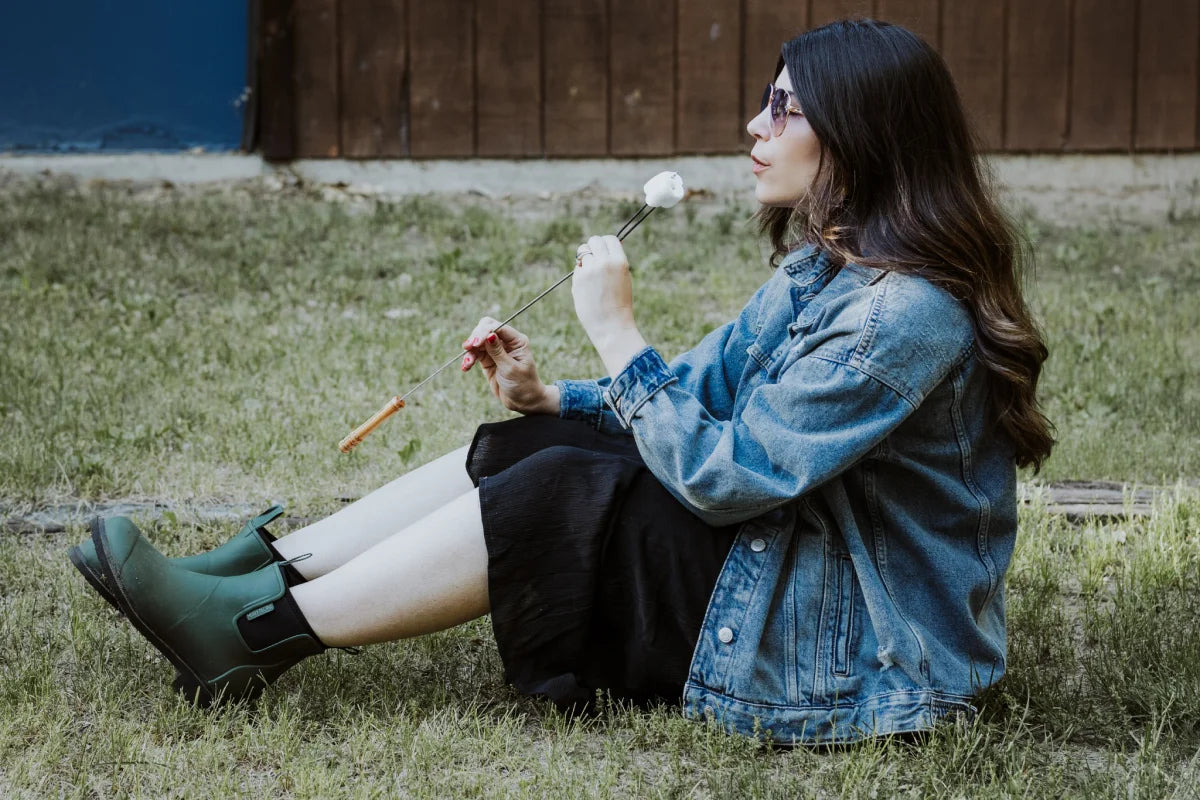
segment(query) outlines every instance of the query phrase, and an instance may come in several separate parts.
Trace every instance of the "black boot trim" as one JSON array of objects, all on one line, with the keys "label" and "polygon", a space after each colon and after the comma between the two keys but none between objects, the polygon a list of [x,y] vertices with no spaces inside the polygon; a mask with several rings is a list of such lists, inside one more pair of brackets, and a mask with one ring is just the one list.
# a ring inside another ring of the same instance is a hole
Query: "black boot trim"
[{"label": "black boot trim", "polygon": [[307,635],[317,642],[321,642],[303,615],[289,590],[285,590],[284,595],[274,602],[250,611],[237,620],[238,629],[246,643],[252,650],[261,650],[298,635]]}]

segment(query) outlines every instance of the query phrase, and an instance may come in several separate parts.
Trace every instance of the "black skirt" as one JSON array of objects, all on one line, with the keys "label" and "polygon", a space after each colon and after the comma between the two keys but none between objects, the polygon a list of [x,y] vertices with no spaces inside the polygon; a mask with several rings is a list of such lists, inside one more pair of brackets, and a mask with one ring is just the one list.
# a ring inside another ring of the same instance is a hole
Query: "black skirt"
[{"label": "black skirt", "polygon": [[479,492],[488,557],[488,585],[492,625],[507,681],[524,694],[547,697],[563,710],[586,710],[601,689],[613,698],[641,704],[663,700],[680,702],[694,648],[713,588],[739,526],[708,526],[679,503],[647,469],[631,436],[599,432],[587,423],[542,414],[480,425],[468,453],[467,471]]}]

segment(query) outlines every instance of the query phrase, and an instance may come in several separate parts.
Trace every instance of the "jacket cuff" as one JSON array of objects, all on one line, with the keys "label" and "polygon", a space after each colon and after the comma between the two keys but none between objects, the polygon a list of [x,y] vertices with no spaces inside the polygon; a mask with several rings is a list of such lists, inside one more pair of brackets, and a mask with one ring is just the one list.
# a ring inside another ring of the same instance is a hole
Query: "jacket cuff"
[{"label": "jacket cuff", "polygon": [[612,409],[623,426],[629,428],[634,417],[642,405],[649,400],[651,396],[668,384],[678,380],[656,350],[648,346],[638,353],[602,393],[604,400]]},{"label": "jacket cuff", "polygon": [[601,427],[601,417],[604,410],[604,405],[600,385],[594,380],[556,380],[555,385],[560,389],[560,419],[579,419],[587,422],[597,429]]}]

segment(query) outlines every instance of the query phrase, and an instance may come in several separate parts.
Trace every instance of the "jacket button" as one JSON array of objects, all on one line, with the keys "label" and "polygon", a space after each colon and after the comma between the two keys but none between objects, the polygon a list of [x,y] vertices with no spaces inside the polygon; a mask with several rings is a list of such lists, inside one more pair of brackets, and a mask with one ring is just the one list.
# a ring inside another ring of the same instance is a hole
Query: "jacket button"
[{"label": "jacket button", "polygon": [[718,639],[725,644],[731,643],[735,635],[730,627],[721,627],[718,632]]},{"label": "jacket button", "polygon": [[761,538],[756,538],[750,542],[750,546],[751,550],[757,553],[765,550],[768,544]]}]

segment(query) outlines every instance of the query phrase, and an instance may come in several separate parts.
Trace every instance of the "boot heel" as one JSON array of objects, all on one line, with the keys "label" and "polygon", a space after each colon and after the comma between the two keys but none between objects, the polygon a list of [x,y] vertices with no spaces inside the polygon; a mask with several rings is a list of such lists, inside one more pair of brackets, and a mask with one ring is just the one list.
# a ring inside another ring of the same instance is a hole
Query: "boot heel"
[{"label": "boot heel", "polygon": [[177,673],[172,683],[173,688],[188,701],[201,708],[206,708],[212,705],[215,698],[209,689],[202,683],[190,677],[185,677],[183,673]]},{"label": "boot heel", "polygon": [[100,576],[93,570],[92,566],[85,557],[79,546],[72,546],[68,552],[68,556],[71,562],[77,570],[100,596],[111,606],[119,612],[124,614],[115,596],[105,584]]}]

